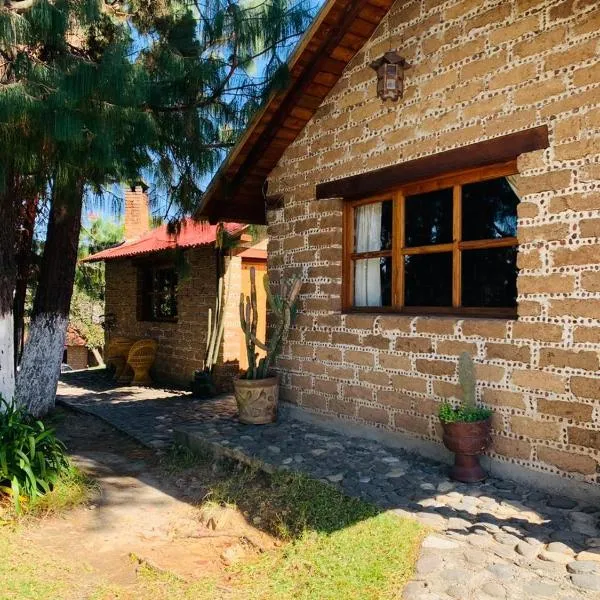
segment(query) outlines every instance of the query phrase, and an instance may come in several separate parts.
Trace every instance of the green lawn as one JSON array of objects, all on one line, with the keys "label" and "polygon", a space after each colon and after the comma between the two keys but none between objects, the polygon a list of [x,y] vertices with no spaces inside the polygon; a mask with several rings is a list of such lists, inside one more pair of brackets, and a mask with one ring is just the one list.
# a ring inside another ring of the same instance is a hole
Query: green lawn
[{"label": "green lawn", "polygon": [[[333,487],[303,476],[284,474],[269,475],[230,464],[220,469],[207,483],[207,502],[234,505],[252,520],[260,520],[260,527],[282,539],[282,545],[274,550],[228,568],[225,574],[192,582],[182,581],[170,573],[158,572],[142,564],[135,585],[124,588],[108,585],[101,578],[88,573],[81,579],[70,565],[57,564],[39,548],[23,546],[19,527],[5,526],[0,546],[0,598],[15,599],[43,598],[54,599],[88,598],[92,600],[162,600],[216,600],[220,599],[245,600],[317,600],[366,598],[373,600],[394,599],[412,574],[424,529],[415,522],[400,518],[391,513],[381,512],[373,505],[345,496]],[[180,451],[170,457],[164,468],[172,473],[178,469],[193,469],[194,461],[207,462]],[[20,528],[31,526],[26,521]],[[211,471],[203,467],[203,475]]]}]

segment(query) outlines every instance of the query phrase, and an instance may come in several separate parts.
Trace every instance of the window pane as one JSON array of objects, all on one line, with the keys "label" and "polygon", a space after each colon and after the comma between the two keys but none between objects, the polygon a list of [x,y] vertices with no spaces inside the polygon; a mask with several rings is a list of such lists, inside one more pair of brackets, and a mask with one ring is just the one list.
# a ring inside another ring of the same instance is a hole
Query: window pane
[{"label": "window pane", "polygon": [[392,274],[392,262],[391,257],[379,257],[381,258],[363,259],[355,261],[354,272],[354,306],[358,307],[371,306],[391,306]]},{"label": "window pane", "polygon": [[355,252],[362,252],[386,250],[390,249],[392,245],[392,224],[393,220],[392,216],[393,204],[391,200],[373,203],[357,207],[354,212],[355,218],[355,241],[354,239]]},{"label": "window pane", "polygon": [[468,307],[512,307],[516,306],[517,289],[516,285],[517,273],[516,259],[517,253],[517,247],[501,248],[462,251],[462,305]]},{"label": "window pane", "polygon": [[492,239],[508,237],[516,237],[517,211],[518,197],[505,177],[469,184],[462,186],[462,239],[466,241],[471,240]]},{"label": "window pane", "polygon": [[451,188],[422,194],[407,196],[405,200],[405,246],[412,247],[452,242],[453,190]]},{"label": "window pane", "polygon": [[427,307],[452,305],[452,254],[448,252],[405,256],[405,305]]}]

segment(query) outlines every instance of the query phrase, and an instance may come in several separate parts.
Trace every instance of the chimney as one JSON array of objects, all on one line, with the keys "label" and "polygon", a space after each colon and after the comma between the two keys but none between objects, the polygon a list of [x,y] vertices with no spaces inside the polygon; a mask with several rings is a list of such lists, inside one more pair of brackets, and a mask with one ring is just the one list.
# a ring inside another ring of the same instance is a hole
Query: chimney
[{"label": "chimney", "polygon": [[149,221],[149,215],[148,196],[144,187],[140,186],[132,187],[127,186],[125,190],[125,212],[124,237],[126,241],[136,238],[148,232],[150,228]]}]

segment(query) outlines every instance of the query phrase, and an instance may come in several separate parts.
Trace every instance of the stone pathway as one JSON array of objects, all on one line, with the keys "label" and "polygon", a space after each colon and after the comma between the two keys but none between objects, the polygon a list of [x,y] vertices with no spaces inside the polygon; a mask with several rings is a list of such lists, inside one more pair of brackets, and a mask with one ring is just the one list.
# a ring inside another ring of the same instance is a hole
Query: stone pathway
[{"label": "stone pathway", "polygon": [[424,540],[415,579],[406,586],[402,598],[406,600],[446,600],[529,599],[578,600],[600,598],[600,507],[581,504],[566,497],[554,496],[507,481],[490,478],[484,483],[469,486],[448,481],[446,466],[396,448],[387,447],[376,441],[350,437],[283,415],[276,425],[248,426],[237,422],[234,400],[227,395],[210,401],[198,401],[183,392],[140,388],[114,388],[102,372],[70,373],[60,385],[58,398],[67,405],[101,417],[149,446],[159,449],[172,443],[174,429],[189,439],[212,445],[229,454],[261,461],[275,468],[301,471],[337,486],[346,492],[418,520],[431,528],[433,532]]}]

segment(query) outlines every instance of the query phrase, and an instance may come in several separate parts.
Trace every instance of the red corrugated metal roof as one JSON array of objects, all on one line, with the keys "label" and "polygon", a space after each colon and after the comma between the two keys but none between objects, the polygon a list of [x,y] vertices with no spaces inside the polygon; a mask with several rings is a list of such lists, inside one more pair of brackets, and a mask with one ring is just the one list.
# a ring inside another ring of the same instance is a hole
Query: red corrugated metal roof
[{"label": "red corrugated metal roof", "polygon": [[[163,251],[180,247],[191,247],[207,245],[215,243],[217,225],[210,225],[206,223],[199,223],[191,219],[186,219],[182,224],[180,232],[176,234],[169,234],[166,225],[161,226],[136,239],[124,242],[118,246],[110,248],[85,258],[81,260],[87,262],[94,262],[112,260]],[[233,234],[241,232],[245,225],[237,223],[224,223],[224,228],[228,233]]]}]

